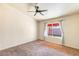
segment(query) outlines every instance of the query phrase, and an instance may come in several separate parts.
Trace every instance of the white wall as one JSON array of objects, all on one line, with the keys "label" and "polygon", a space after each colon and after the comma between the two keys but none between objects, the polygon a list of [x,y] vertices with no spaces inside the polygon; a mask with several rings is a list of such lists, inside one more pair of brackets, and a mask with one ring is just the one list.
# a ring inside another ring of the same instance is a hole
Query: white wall
[{"label": "white wall", "polygon": [[62,19],[65,21],[63,21],[63,25],[64,39],[64,45],[70,47],[79,49],[79,14],[73,14],[69,16],[65,16],[61,18],[51,19],[44,21],[39,22],[39,33],[38,38],[44,40],[44,39],[47,41],[58,44],[61,44],[63,42],[59,39],[56,39],[52,37],[46,37],[45,39],[43,33],[44,29],[44,23],[50,23],[51,22],[52,23]]},{"label": "white wall", "polygon": [[30,17],[26,15],[25,15],[19,11],[15,8],[12,7],[7,4],[0,4],[0,50],[15,46],[21,44],[32,41],[37,39],[37,26],[35,25],[37,25],[35,20]]},{"label": "white wall", "polygon": [[79,49],[79,14],[75,14],[77,15],[73,15],[65,18],[64,21],[63,25],[64,35],[64,45],[75,48]]}]

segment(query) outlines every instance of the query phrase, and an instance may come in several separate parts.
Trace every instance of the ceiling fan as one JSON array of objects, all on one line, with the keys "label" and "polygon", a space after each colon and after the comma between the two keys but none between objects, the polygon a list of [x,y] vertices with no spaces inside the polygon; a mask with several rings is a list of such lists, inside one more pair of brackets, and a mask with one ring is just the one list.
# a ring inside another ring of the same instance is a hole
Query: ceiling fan
[{"label": "ceiling fan", "polygon": [[35,6],[34,5],[35,11],[27,11],[30,12],[35,12],[34,16],[38,13],[42,14],[40,15],[45,15],[41,12],[46,12],[48,10],[41,10],[40,11],[39,6],[37,6],[37,2]]}]

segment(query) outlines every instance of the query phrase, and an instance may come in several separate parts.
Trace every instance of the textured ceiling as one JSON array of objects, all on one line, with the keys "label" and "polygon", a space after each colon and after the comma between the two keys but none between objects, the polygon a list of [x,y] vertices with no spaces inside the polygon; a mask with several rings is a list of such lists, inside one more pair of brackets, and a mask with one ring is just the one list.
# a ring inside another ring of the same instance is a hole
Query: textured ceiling
[{"label": "textured ceiling", "polygon": [[39,13],[35,16],[34,17],[34,12],[26,12],[29,11],[35,11],[35,7],[34,9],[35,4],[33,3],[28,3],[22,4],[24,3],[20,4],[22,3],[18,4],[9,4],[12,6],[18,9],[24,13],[25,14],[27,14],[37,20],[46,20],[44,19],[54,18],[60,16],[65,15],[76,12],[79,12],[79,4],[77,3],[40,3],[36,4],[39,5],[40,9],[47,9],[48,11],[47,12],[43,12],[44,16],[39,14]]},{"label": "textured ceiling", "polygon": [[[40,9],[49,9],[47,10],[49,11],[45,12],[42,13],[46,15],[43,16],[38,13],[36,16],[33,17],[38,20],[43,20],[56,17],[69,14],[71,13],[78,12],[79,10],[79,4],[72,3],[74,4],[70,3],[72,4],[66,3],[41,3],[37,4],[40,6]],[[28,14],[32,15],[30,16],[33,16],[34,13],[32,12]],[[33,6],[32,9],[29,10],[33,10]]]}]

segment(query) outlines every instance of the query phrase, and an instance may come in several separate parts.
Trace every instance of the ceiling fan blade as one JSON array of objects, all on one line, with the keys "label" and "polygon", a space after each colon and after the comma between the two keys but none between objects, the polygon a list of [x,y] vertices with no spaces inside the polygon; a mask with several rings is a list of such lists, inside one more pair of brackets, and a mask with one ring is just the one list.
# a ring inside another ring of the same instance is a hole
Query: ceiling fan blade
[{"label": "ceiling fan blade", "polygon": [[33,15],[35,16],[37,13],[37,12]]},{"label": "ceiling fan blade", "polygon": [[48,10],[46,10],[40,10],[40,12],[44,12]]},{"label": "ceiling fan blade", "polygon": [[40,12],[39,13],[42,15],[45,15]]},{"label": "ceiling fan blade", "polygon": [[29,12],[36,12],[34,11],[26,11]]}]

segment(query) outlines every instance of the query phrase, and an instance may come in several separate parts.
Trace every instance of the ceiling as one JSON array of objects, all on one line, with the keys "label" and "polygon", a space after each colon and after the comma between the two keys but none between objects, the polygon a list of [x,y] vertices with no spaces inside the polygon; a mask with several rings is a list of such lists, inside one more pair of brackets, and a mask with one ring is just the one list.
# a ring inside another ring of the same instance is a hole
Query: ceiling
[{"label": "ceiling", "polygon": [[40,3],[36,4],[41,8],[39,9],[47,9],[48,11],[47,12],[43,12],[44,16],[39,14],[38,12],[36,16],[34,16],[34,12],[26,12],[29,11],[35,11],[35,7],[34,9],[35,3],[28,3],[22,4],[24,3],[20,4],[22,3],[18,4],[20,3],[17,4],[11,4],[11,6],[15,7],[21,11],[25,14],[27,14],[37,20],[43,20],[51,18],[59,17],[60,16],[65,15],[76,12],[79,12],[79,4],[77,3]]}]

